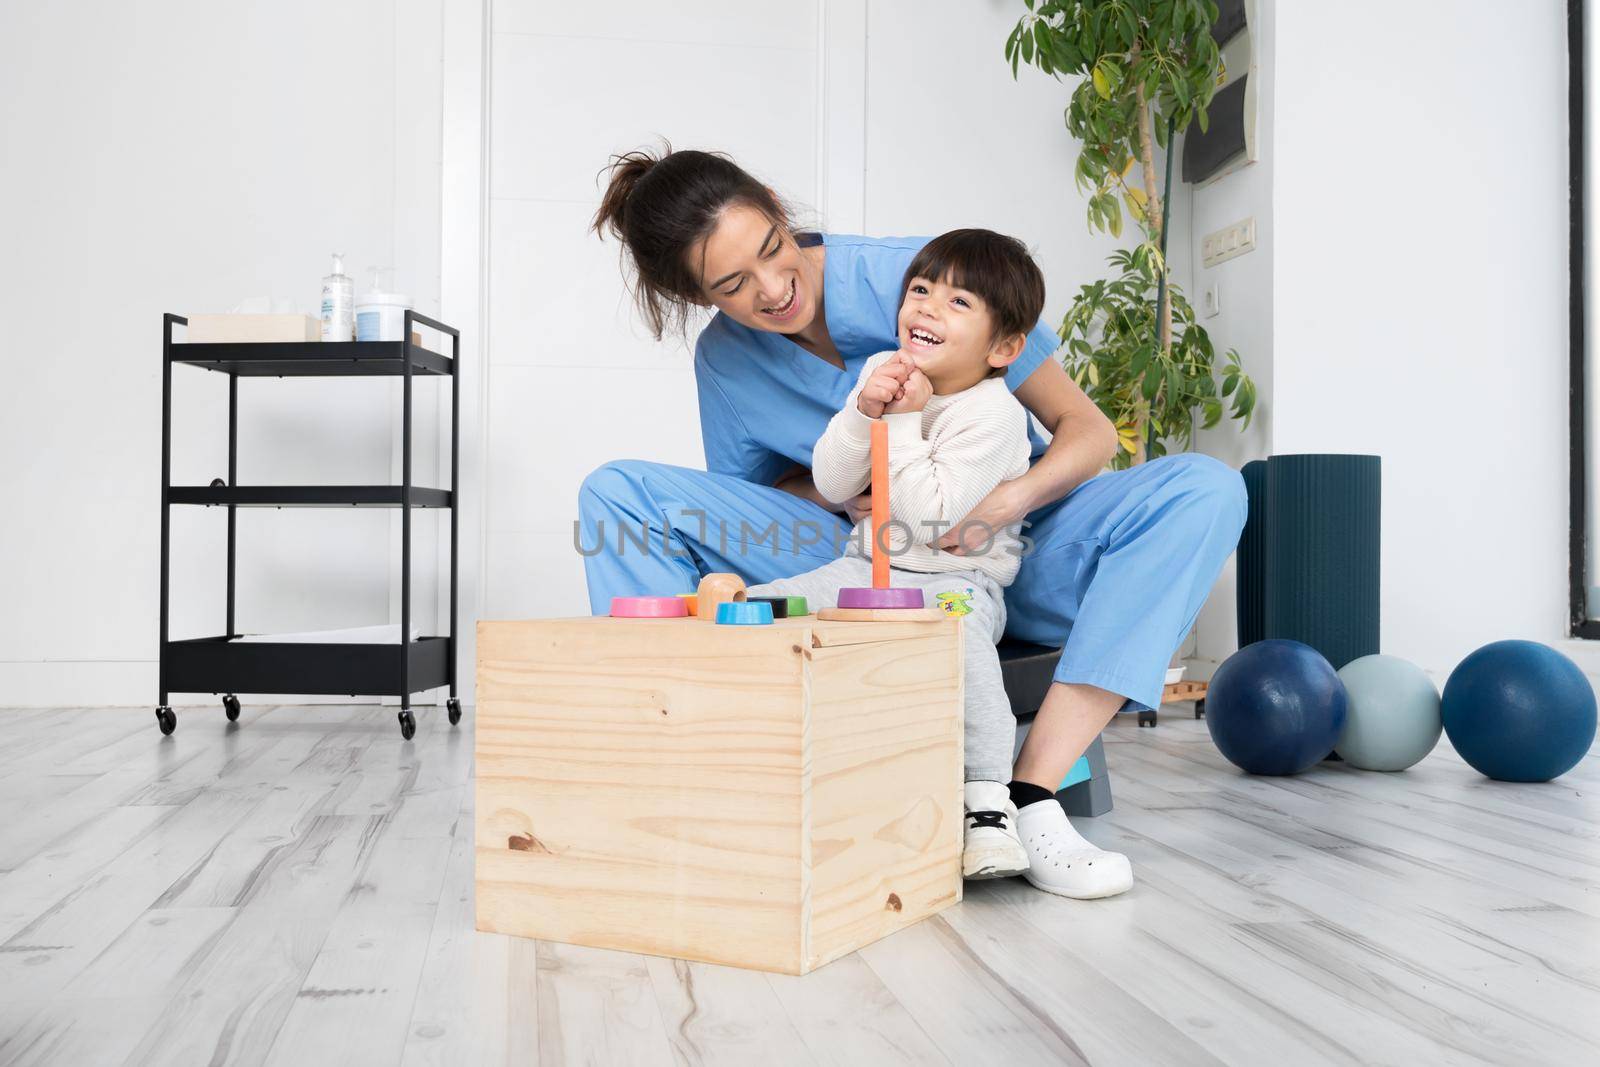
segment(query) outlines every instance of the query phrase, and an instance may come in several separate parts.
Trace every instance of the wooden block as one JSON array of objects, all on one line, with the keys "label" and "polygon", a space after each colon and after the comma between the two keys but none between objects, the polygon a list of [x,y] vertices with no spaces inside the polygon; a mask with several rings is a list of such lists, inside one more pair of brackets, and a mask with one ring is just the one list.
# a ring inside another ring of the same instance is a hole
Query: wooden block
[{"label": "wooden block", "polygon": [[477,928],[481,930],[800,975],[961,900],[962,742],[961,626],[785,619],[760,627],[707,627],[693,619],[635,620],[603,618],[478,623],[476,866]]},{"label": "wooden block", "polygon": [[697,602],[696,617],[715,622],[718,604],[731,601],[741,602],[746,600],[746,584],[739,575],[730,573],[711,573],[702,578],[697,587]]},{"label": "wooden block", "polygon": [[954,618],[939,608],[838,608],[820,608],[816,614],[818,618],[831,621],[869,622],[941,622]]},{"label": "wooden block", "polygon": [[316,317],[299,314],[210,314],[189,316],[185,340],[190,343],[318,342],[321,335],[320,321]]},{"label": "wooden block", "polygon": [[1182,681],[1164,686],[1162,698],[1163,703],[1195,701],[1202,699],[1207,695],[1208,683],[1195,681]]}]

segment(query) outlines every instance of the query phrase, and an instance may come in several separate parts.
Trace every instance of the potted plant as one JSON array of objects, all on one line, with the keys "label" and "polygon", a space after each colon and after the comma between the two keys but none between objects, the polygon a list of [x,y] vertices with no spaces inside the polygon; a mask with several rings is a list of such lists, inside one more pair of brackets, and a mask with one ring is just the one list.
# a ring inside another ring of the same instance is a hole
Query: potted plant
[{"label": "potted plant", "polygon": [[[1218,11],[1211,0],[1024,0],[1028,10],[1006,40],[1005,55],[1015,78],[1020,64],[1030,64],[1053,76],[1076,75],[1081,78],[1064,113],[1067,129],[1082,144],[1075,168],[1076,184],[1088,197],[1088,225],[1120,237],[1124,208],[1145,234],[1142,243],[1108,257],[1117,275],[1083,285],[1060,326],[1065,369],[1117,426],[1121,446],[1112,465],[1121,468],[1189,446],[1197,409],[1205,429],[1217,424],[1225,413],[1247,427],[1256,402],[1256,388],[1231,348],[1220,360],[1182,293],[1171,282],[1166,257],[1174,137],[1197,120],[1203,132],[1221,69],[1220,52],[1210,32]],[[1156,145],[1167,149],[1164,180],[1158,190],[1154,153]]]}]

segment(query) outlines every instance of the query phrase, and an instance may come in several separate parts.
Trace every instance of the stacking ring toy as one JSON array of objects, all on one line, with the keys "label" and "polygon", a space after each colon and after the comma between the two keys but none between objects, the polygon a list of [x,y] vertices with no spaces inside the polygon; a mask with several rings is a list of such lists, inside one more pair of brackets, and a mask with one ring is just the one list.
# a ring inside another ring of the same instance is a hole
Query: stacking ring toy
[{"label": "stacking ring toy", "polygon": [[722,625],[770,625],[774,620],[772,605],[766,602],[730,601],[718,604],[715,623]]},{"label": "stacking ring toy", "polygon": [[839,590],[837,604],[839,608],[866,609],[922,609],[925,605],[923,590],[915,587],[890,587],[886,588],[864,587],[846,587]]},{"label": "stacking ring toy", "polygon": [[688,608],[682,599],[676,596],[623,596],[611,598],[610,617],[627,618],[665,618],[684,617],[689,614]]}]

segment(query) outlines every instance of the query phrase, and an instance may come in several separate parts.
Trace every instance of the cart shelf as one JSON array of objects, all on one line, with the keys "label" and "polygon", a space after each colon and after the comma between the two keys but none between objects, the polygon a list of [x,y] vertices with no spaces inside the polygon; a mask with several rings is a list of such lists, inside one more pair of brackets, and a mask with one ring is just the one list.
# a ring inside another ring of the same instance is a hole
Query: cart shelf
[{"label": "cart shelf", "polygon": [[374,644],[235,641],[223,635],[166,642],[168,686],[177,692],[230,692],[347,694],[401,697],[449,684],[451,640],[448,636],[424,636],[409,642],[405,664],[406,686],[401,688],[402,646],[397,642]]},{"label": "cart shelf", "polygon": [[183,343],[171,345],[171,361],[244,377],[361,376],[403,376],[408,355],[413,375],[452,375],[452,359],[419,346],[402,342],[368,342],[319,342]]},{"label": "cart shelf", "polygon": [[[401,507],[403,487],[396,485],[339,485],[330,486],[172,486],[169,495],[169,503],[185,505],[262,507]],[[452,491],[411,486],[411,507],[430,508],[448,508],[452,506]]]}]

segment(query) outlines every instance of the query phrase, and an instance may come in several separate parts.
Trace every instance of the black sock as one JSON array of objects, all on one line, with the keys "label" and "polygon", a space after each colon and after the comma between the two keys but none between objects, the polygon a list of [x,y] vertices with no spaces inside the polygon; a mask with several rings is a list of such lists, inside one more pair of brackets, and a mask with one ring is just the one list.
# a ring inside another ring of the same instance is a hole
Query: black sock
[{"label": "black sock", "polygon": [[1052,799],[1054,795],[1050,790],[1029,782],[1014,780],[1007,785],[1012,802],[1019,810],[1038,801]]}]

